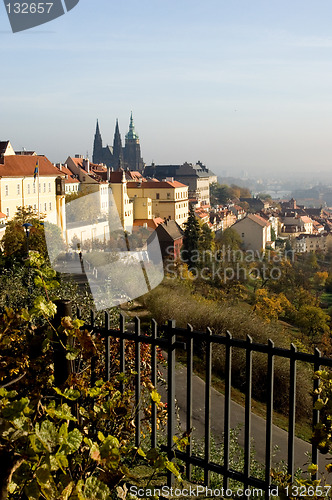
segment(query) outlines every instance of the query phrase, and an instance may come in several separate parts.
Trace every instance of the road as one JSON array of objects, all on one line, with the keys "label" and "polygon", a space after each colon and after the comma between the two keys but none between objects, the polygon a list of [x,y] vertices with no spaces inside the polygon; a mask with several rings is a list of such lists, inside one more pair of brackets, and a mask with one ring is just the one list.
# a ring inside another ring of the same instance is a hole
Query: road
[{"label": "road", "polygon": [[[193,377],[193,437],[199,439],[204,436],[204,415],[205,383],[202,379],[195,375]],[[216,390],[212,388],[211,393],[211,431],[216,443],[221,443],[224,427],[224,396]],[[252,413],[251,422],[251,433],[253,446],[255,450],[255,457],[258,462],[265,463],[265,439],[266,421],[262,418]],[[177,363],[175,380],[176,384],[175,394],[179,411],[180,423],[186,423],[186,367]],[[282,460],[287,463],[287,453],[288,433],[276,426],[273,426],[272,436],[273,440],[273,448],[278,445],[278,450],[274,453],[272,465],[274,466]],[[311,452],[311,445],[299,438],[295,438],[295,469],[300,468],[305,471],[308,460],[306,453]],[[241,429],[239,435],[239,444],[243,447],[244,439],[244,407],[233,401],[231,403],[231,427],[232,429],[240,425]],[[323,471],[326,463],[326,456],[320,455],[319,466],[320,471]],[[166,395],[165,389],[161,387],[160,390],[164,402]],[[166,368],[161,368],[164,377],[166,375]],[[329,474],[329,482],[332,478],[332,474]]]}]

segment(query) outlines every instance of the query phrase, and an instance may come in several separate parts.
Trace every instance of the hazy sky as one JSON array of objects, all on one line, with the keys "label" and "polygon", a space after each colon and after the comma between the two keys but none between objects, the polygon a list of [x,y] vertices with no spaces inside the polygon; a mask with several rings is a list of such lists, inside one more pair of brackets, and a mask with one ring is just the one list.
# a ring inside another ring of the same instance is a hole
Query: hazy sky
[{"label": "hazy sky", "polygon": [[276,167],[285,172],[329,171],[332,164],[332,0],[169,0],[80,0],[78,6],[64,16],[39,28],[16,34],[11,33],[4,5],[0,4],[0,53],[1,65],[0,88],[0,140],[10,139],[15,148],[35,149],[55,161],[64,161],[68,155],[91,153],[96,119],[98,117],[104,142],[112,143],[115,123],[118,117],[123,140],[128,128],[130,111],[133,110],[136,129],[140,137],[143,157],[146,163],[178,163],[201,160],[218,173],[225,171],[236,174],[241,171],[269,173],[274,177]]}]

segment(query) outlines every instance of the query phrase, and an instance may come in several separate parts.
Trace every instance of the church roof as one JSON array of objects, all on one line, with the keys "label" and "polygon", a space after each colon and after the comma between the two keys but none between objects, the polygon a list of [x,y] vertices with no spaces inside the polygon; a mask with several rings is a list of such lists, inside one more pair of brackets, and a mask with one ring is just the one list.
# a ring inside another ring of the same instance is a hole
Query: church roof
[{"label": "church roof", "polygon": [[37,160],[39,164],[39,176],[52,176],[57,177],[61,174],[57,168],[44,156],[30,156],[10,155],[8,156],[4,156],[3,160],[3,164],[0,164],[0,177],[33,177],[35,171],[36,165]]}]

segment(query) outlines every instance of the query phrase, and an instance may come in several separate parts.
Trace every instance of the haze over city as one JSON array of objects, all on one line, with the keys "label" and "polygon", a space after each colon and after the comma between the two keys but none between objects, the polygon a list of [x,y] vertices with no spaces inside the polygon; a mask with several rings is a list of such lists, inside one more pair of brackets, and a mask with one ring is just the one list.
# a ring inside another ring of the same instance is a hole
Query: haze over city
[{"label": "haze over city", "polygon": [[253,1],[223,0],[164,2],[152,0],[118,2],[81,0],[75,9],[49,24],[18,34],[11,33],[4,5],[0,7],[0,51],[2,62],[0,140],[9,139],[16,149],[34,149],[54,162],[64,161],[68,155],[92,153],[93,134],[98,117],[104,142],[112,143],[116,117],[123,137],[128,130],[130,111],[133,111],[136,129],[140,137],[143,158],[146,163],[178,163],[201,160],[219,175],[226,172],[232,175],[261,175],[274,177],[292,175],[327,175],[332,163],[330,132],[332,125],[332,101],[330,97],[332,85],[332,33],[331,26],[332,6],[330,1]]}]

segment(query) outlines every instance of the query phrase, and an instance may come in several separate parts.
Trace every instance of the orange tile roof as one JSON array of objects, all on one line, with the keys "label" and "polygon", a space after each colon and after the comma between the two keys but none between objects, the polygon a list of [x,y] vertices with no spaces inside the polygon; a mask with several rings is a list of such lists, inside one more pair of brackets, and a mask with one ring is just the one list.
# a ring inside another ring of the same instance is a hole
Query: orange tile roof
[{"label": "orange tile roof", "polygon": [[0,218],[7,218],[7,217],[4,213],[0,212]]},{"label": "orange tile roof", "polygon": [[79,180],[73,176],[73,173],[67,167],[63,166],[61,166],[61,169],[57,167],[59,171],[59,175],[61,174],[66,174],[65,183],[79,183]]},{"label": "orange tile roof", "polygon": [[56,177],[61,176],[59,169],[54,166],[45,156],[28,156],[11,155],[3,157],[4,164],[0,164],[0,177],[33,177],[36,165],[37,159],[39,163],[39,176],[52,176]]},{"label": "orange tile roof", "polygon": [[169,182],[171,181],[161,181],[157,182],[153,181],[143,181],[142,183],[138,182],[133,182],[129,181],[127,187],[130,188],[142,187],[145,188],[158,188],[167,189],[172,188],[187,187],[187,186],[177,181]]},{"label": "orange tile roof", "polygon": [[[258,215],[254,214],[250,214],[246,217],[264,227],[265,226],[269,226],[270,224],[271,223],[262,217]],[[241,219],[244,220],[246,219]],[[239,220],[238,222],[240,222]]]},{"label": "orange tile roof", "polygon": [[162,218],[158,217],[157,218],[149,219],[135,219],[133,225],[134,226],[144,226],[144,224],[147,224],[148,227],[154,229],[156,229],[158,225],[164,223],[164,221]]}]

